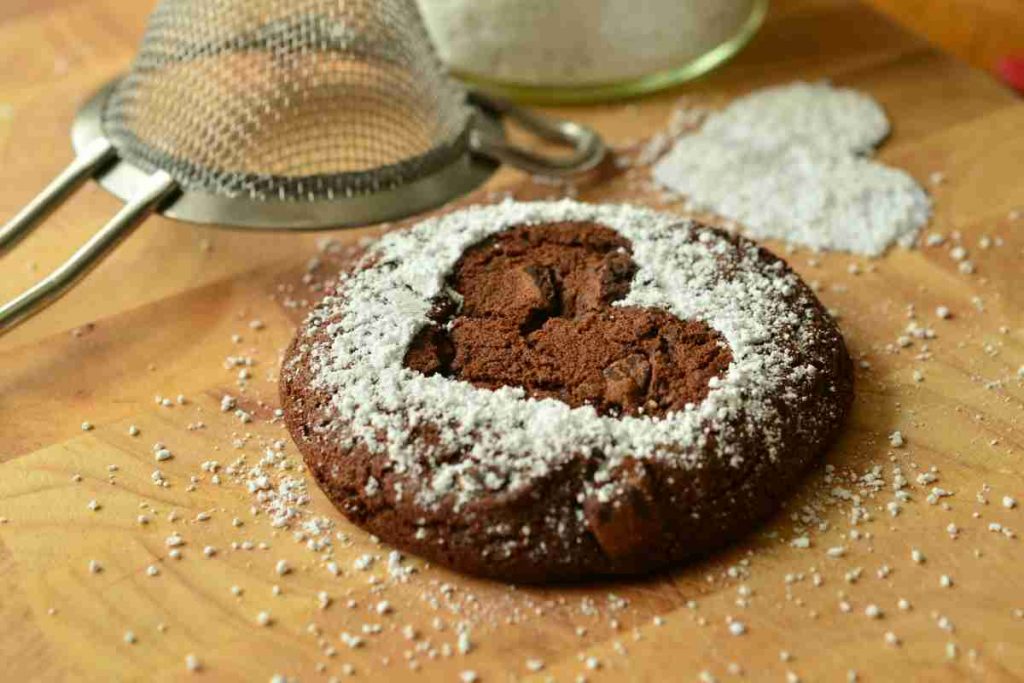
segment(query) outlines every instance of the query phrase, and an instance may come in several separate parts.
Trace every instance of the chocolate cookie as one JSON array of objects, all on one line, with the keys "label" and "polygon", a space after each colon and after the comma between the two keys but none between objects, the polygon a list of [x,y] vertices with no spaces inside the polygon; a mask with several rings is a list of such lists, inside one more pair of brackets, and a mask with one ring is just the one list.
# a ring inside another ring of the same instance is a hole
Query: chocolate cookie
[{"label": "chocolate cookie", "polygon": [[565,203],[509,203],[463,210],[384,237],[338,282],[337,290],[311,313],[285,357],[281,387],[287,425],[324,492],[351,520],[401,548],[464,571],[521,583],[651,572],[712,549],[743,533],[776,508],[808,464],[835,437],[852,400],[852,368],[840,332],[811,291],[781,260],[748,241],[681,218],[632,207]]}]

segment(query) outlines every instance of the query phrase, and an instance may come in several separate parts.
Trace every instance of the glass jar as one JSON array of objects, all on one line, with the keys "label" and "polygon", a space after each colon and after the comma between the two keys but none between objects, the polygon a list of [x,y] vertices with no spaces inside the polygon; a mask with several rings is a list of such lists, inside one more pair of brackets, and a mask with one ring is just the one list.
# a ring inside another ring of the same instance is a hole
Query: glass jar
[{"label": "glass jar", "polygon": [[547,103],[586,102],[632,96],[664,88],[699,76],[730,58],[757,32],[767,11],[768,0],[418,0],[424,19],[441,56],[456,75],[483,89],[518,100]]}]

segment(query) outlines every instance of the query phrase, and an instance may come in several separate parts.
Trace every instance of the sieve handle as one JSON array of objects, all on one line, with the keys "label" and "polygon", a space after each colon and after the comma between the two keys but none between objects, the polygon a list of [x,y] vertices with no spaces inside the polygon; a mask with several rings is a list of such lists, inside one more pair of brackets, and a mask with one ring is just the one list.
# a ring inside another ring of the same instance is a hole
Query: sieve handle
[{"label": "sieve handle", "polygon": [[543,140],[572,148],[573,154],[562,158],[542,155],[511,144],[500,138],[477,129],[471,131],[469,142],[472,151],[511,165],[532,174],[558,177],[580,174],[595,168],[605,156],[605,146],[600,136],[592,129],[577,123],[541,115],[499,98],[472,91],[470,101],[480,107],[502,117],[511,119],[528,131]]},{"label": "sieve handle", "polygon": [[19,213],[0,229],[0,257],[8,252],[34,229],[46,216],[60,205],[65,198],[116,157],[115,149],[108,140],[101,138],[93,141],[41,192],[26,205]]},{"label": "sieve handle", "polygon": [[157,171],[146,180],[137,193],[116,215],[84,244],[66,261],[42,280],[16,298],[0,307],[0,335],[9,331],[59,298],[95,266],[136,227],[174,193],[178,190],[178,186],[171,176],[162,171]]}]

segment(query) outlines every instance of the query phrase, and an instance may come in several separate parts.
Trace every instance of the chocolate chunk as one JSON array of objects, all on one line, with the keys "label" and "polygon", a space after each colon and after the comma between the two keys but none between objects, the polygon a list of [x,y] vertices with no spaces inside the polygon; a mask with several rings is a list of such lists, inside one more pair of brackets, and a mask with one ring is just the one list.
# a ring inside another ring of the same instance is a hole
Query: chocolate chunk
[{"label": "chocolate chunk", "polygon": [[573,300],[573,315],[578,316],[605,307],[622,298],[628,293],[631,281],[636,267],[627,251],[622,250],[607,254],[598,268],[588,272],[581,273],[576,283]]},{"label": "chocolate chunk", "polygon": [[428,376],[438,373],[443,373],[447,371],[455,356],[455,348],[443,329],[437,325],[432,324],[423,328],[415,337],[406,354],[404,361],[405,366],[418,371]]},{"label": "chocolate chunk", "polygon": [[657,497],[643,463],[628,458],[609,475],[615,490],[609,500],[600,500],[597,495],[589,495],[584,503],[584,511],[589,527],[606,556],[614,560],[622,560],[640,555],[658,541],[662,526],[658,516]]},{"label": "chocolate chunk", "polygon": [[514,297],[509,306],[510,310],[525,311],[526,323],[531,328],[539,327],[547,316],[557,311],[559,304],[557,288],[554,275],[551,269],[543,266],[532,264],[516,270],[513,275],[515,281],[514,292]]},{"label": "chocolate chunk", "polygon": [[646,357],[640,354],[632,354],[607,366],[602,372],[605,379],[605,401],[622,406],[632,404],[640,400],[646,391],[650,380],[651,369]]}]

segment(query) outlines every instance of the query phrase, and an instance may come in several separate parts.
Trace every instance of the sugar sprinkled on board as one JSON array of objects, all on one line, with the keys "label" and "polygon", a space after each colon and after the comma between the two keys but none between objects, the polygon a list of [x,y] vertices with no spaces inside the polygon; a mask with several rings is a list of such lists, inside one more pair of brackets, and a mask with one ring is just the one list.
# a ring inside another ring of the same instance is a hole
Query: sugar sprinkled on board
[{"label": "sugar sprinkled on board", "polygon": [[870,160],[867,156],[889,133],[889,124],[879,104],[862,93],[821,83],[798,83],[768,88],[741,97],[724,110],[708,117],[701,130],[679,138],[674,147],[653,169],[654,179],[666,188],[686,196],[691,209],[715,212],[740,223],[749,236],[761,239],[774,238],[819,249],[879,255],[895,242],[909,247],[932,213],[928,195],[908,174]]},{"label": "sugar sprinkled on board", "polygon": [[[778,539],[779,543],[786,543],[789,539],[798,538],[806,539],[809,545],[814,538],[814,547],[823,549],[814,553],[817,557],[813,561],[821,561],[822,550],[831,546],[844,549],[841,558],[830,559],[827,563],[828,568],[821,564],[818,568],[832,581],[832,576],[828,573],[834,569],[837,576],[842,576],[845,571],[846,577],[859,573],[859,568],[850,569],[842,564],[848,559],[853,562],[864,561],[859,555],[862,549],[860,545],[864,542],[871,543],[873,533],[881,535],[885,530],[877,526],[873,528],[869,526],[855,526],[844,534],[840,534],[839,538],[829,538],[825,535],[833,531],[837,520],[824,518],[820,508],[813,506],[814,510],[807,508],[795,509],[794,517],[797,527],[791,532],[787,530],[779,533]],[[869,501],[876,491],[886,491],[888,488],[876,489],[872,488],[874,482],[881,479],[869,478],[867,473],[862,476],[862,472],[855,472],[838,465],[832,470],[829,463],[826,478],[828,485],[825,495],[830,500],[837,504],[847,504],[851,505],[852,520],[854,525],[867,524],[878,519],[861,516],[861,511],[869,510]],[[254,533],[260,526],[260,521],[269,522],[271,516],[263,514],[265,501],[264,496],[275,495],[286,488],[299,487],[301,481],[308,473],[303,470],[301,463],[294,463],[286,467],[284,463],[276,456],[270,456],[268,461],[261,461],[259,467],[261,473],[252,475],[254,480],[267,475],[266,486],[260,485],[252,493],[254,498],[253,505],[254,520],[246,522],[246,531],[253,530]],[[921,497],[914,495],[915,501],[924,501],[923,495],[932,489],[932,485],[937,481],[937,472],[924,466],[919,468],[917,464],[910,464],[913,470],[912,474],[907,468],[907,463],[901,463],[904,468],[905,478],[902,473],[895,475],[893,483],[894,487],[894,499],[905,505],[910,505],[909,493],[906,499],[898,495],[913,490],[915,485],[924,487],[921,493]],[[981,651],[968,648],[976,643],[967,642],[969,636],[965,633],[958,637],[964,638],[962,655],[956,644],[951,640],[945,644],[946,638],[952,638],[953,629],[951,621],[944,616],[938,616],[936,612],[931,611],[932,618],[936,626],[944,631],[941,638],[933,649],[933,658],[947,656],[954,658],[961,655],[965,660],[969,657],[973,660]],[[330,563],[324,562],[323,567],[328,570],[322,573],[322,578],[329,579],[332,572],[327,567],[331,562],[337,569],[339,561],[343,565],[348,565],[352,558],[363,555],[367,548],[356,543],[356,549],[349,553],[345,553],[339,549],[350,542],[344,535],[340,535],[335,538],[340,542],[337,554],[332,555],[330,550],[314,544],[310,544],[310,549],[317,553],[322,552],[326,553],[323,557],[333,557]],[[885,608],[887,614],[890,610],[894,613],[891,618],[886,616],[884,621],[870,623],[872,627],[883,626],[891,621],[894,628],[899,628],[900,620],[909,616],[895,613],[897,607],[901,613],[910,610],[910,603],[904,599],[894,602],[893,596],[886,598],[872,594],[872,598]],[[425,643],[426,637],[418,641],[415,651],[419,653],[416,667],[410,668],[418,668],[420,662],[427,666],[429,660],[436,658],[440,659],[452,656],[457,651],[455,642],[445,643],[445,647],[439,646],[419,649],[418,645]],[[915,572],[901,570],[897,562],[891,556],[880,559],[888,559],[896,568],[891,574],[883,568],[879,569],[877,575],[879,579],[887,578],[886,582],[896,587],[904,577],[913,577],[910,581],[917,582],[923,568],[914,568],[920,570]],[[366,647],[367,657],[373,656],[374,650],[385,638],[388,631],[387,625],[383,632],[365,630],[375,625],[363,624],[363,633],[365,640],[359,636],[351,637],[359,642],[359,647]],[[734,580],[738,578],[745,579],[745,573],[751,569],[737,562],[734,566],[731,562],[729,567],[722,567],[713,569],[714,577],[709,573],[707,579],[709,583],[720,580]],[[803,569],[795,566],[787,566],[786,584],[788,593],[790,585],[795,586],[809,578],[821,579],[814,568],[806,569],[806,577]],[[230,478],[243,484],[249,480],[249,473],[254,464],[251,460],[241,465],[236,464],[227,468],[238,473],[238,477],[233,476]],[[951,523],[947,526],[948,519],[942,519],[939,528],[947,530],[951,528],[959,529],[962,534],[961,538],[968,538],[972,531],[971,522],[964,520],[958,519],[959,527]],[[382,588],[382,584],[374,584],[372,588],[372,594],[376,596],[371,600],[361,600],[359,607],[371,612],[377,609],[383,595],[378,595],[378,590]],[[296,535],[295,540],[301,544],[307,543],[305,524],[300,524],[297,517],[287,516],[286,525],[293,525]],[[993,513],[1003,513],[1009,520],[1015,513],[991,509],[997,507],[1003,492],[997,495],[987,487],[983,487],[984,494],[991,498],[992,505],[986,512]],[[317,629],[311,630],[322,643],[318,642],[325,657],[335,657],[338,653],[332,645],[327,645],[326,641],[330,636],[320,636],[321,630]],[[462,591],[466,585],[456,580],[449,579],[450,583],[443,584],[444,588],[439,589],[440,593],[446,596]],[[704,612],[709,618],[706,622],[696,614],[692,615],[696,623],[714,623],[714,612],[717,608],[713,603],[709,602]],[[857,614],[864,608],[864,603],[850,596],[843,604],[847,606],[847,611]],[[155,527],[159,526],[167,510],[160,511],[154,510],[146,510],[145,518],[155,520],[151,523]],[[203,539],[202,534],[204,529],[196,527],[189,535],[190,542],[197,547],[203,547]],[[384,563],[383,556],[386,552],[385,548],[370,549],[370,553],[378,552],[376,569],[380,569],[380,576],[386,578],[381,567]],[[888,453],[889,458],[910,458],[911,451],[915,450],[911,445],[902,450]],[[168,475],[181,473],[173,471],[178,467],[185,466],[180,461],[188,461],[192,459],[183,457],[168,464]],[[312,598],[317,595],[314,591],[305,595],[307,609],[312,610],[317,609],[318,602]],[[225,522],[231,518],[229,513],[225,516],[216,513],[205,527],[209,528],[221,521]],[[343,663],[340,667],[334,666],[335,671],[347,676],[355,672],[351,664]],[[991,522],[999,533],[992,537],[994,542],[1003,542],[1003,536],[1005,528],[1002,524]],[[921,619],[934,606],[928,604],[926,597],[922,596],[918,598],[923,603],[919,609]],[[253,620],[253,611],[250,606],[245,608],[245,617],[252,629],[260,628]],[[485,608],[490,609],[499,606],[499,601],[487,595],[482,601]],[[238,610],[242,609],[247,600],[241,599],[241,589],[235,586],[232,592],[237,592],[238,599],[229,601],[238,604]],[[894,634],[885,636],[884,642],[889,645],[895,647],[900,644],[900,639]],[[792,599],[790,605],[803,606],[803,597],[793,594],[788,594],[787,601]],[[542,614],[543,610],[558,609],[554,601],[545,601],[542,608],[538,607],[538,615]],[[934,587],[936,582],[941,582],[942,578],[932,575],[929,571],[926,581],[929,587]],[[1014,619],[1024,619],[1024,611],[1018,609],[1014,610],[1006,608]],[[253,541],[246,541],[236,544],[242,549],[252,550],[257,544]],[[347,599],[342,588],[335,588],[338,592],[338,605],[344,605]],[[431,602],[431,598],[425,601],[434,609],[446,609],[444,603]],[[410,627],[409,631],[412,635],[408,636],[410,641],[420,639],[424,634],[417,634],[414,628]],[[360,662],[360,672],[367,671],[372,673],[372,667],[368,659],[365,664]],[[189,571],[189,563],[186,561],[173,568],[177,571]],[[447,629],[452,630],[456,629],[455,620],[464,618],[460,615],[447,622]],[[742,584],[737,590],[738,595],[744,598],[750,597]],[[741,669],[733,664],[729,664],[728,671],[738,676]],[[404,629],[396,625],[391,629],[396,636],[400,635],[404,636]],[[583,637],[588,633],[586,627],[576,625],[575,630]],[[186,515],[180,518],[173,514],[166,517],[173,523],[177,519],[187,520],[191,515]],[[960,605],[951,602],[948,607],[952,616],[956,616],[955,610]],[[927,514],[938,514],[942,508],[940,504],[937,508],[927,508]],[[748,613],[750,620],[754,618],[752,612],[757,606],[756,602],[750,602],[749,607],[752,611]],[[115,630],[112,634],[116,640],[123,632],[123,628]],[[424,586],[437,586],[436,580],[432,578]],[[989,523],[987,519],[978,523],[983,530]],[[272,559],[263,566],[268,570],[274,566]],[[929,561],[938,564],[942,558],[933,556]],[[241,441],[246,441],[251,437],[247,434],[238,436]],[[143,643],[147,642],[148,638],[145,632],[140,631]],[[476,655],[475,653],[465,660],[465,664],[470,664]],[[914,336],[914,344],[920,348],[920,337]],[[609,659],[608,668],[615,671],[614,661]],[[614,651],[624,655],[625,649],[617,646]],[[202,521],[203,513],[196,513],[195,521]],[[461,609],[465,608],[467,604],[473,606],[473,602],[456,605]],[[247,402],[255,398],[250,394],[244,394]],[[257,457],[261,457],[265,444],[259,446],[259,453]],[[514,624],[519,617],[514,610],[512,619]],[[335,638],[331,638],[335,646],[342,647],[342,643],[338,643]],[[279,484],[286,480],[291,482],[284,486],[279,489]],[[416,615],[415,611],[410,611],[409,619],[414,619]],[[211,471],[203,467],[204,476],[208,476]],[[612,628],[618,628],[618,620],[613,620]],[[872,570],[867,569],[867,579],[873,575]],[[595,612],[586,611],[585,614],[597,617]],[[885,432],[882,432],[880,441],[885,442]],[[953,593],[948,594],[947,599],[953,598],[957,594]],[[382,658],[384,667],[388,666],[386,658]],[[906,549],[898,552],[905,558]],[[350,600],[352,607],[356,609],[355,600]],[[625,616],[623,621],[629,623],[630,616]],[[689,606],[694,610],[697,604],[693,602]],[[162,632],[166,629],[161,625],[157,630]],[[812,609],[811,618],[817,618],[815,613]],[[521,664],[524,660],[520,657],[516,662]],[[930,310],[931,306],[926,306],[921,310]],[[855,499],[865,497],[863,503]],[[881,525],[887,525],[889,520],[887,518]],[[403,603],[402,616],[406,615]],[[305,565],[295,565],[297,570]],[[409,647],[412,652],[414,647],[411,642]],[[822,536],[815,536],[816,531],[820,532]],[[253,443],[259,442],[259,437],[255,438]],[[284,447],[274,446],[275,449],[280,450]],[[55,614],[56,610],[51,608],[50,613]],[[968,552],[972,549],[968,547],[963,549]],[[283,534],[281,538],[288,538],[287,534]],[[366,554],[370,558],[374,558],[373,554]],[[78,502],[76,507],[80,508],[82,504]],[[815,580],[814,585],[819,586],[819,582]],[[424,588],[424,595],[430,589]],[[105,511],[102,516],[112,513]],[[215,399],[212,403],[216,411]],[[262,419],[258,417],[254,419],[258,422]],[[912,420],[903,424],[913,424]],[[5,520],[0,517],[0,525]],[[803,553],[802,557],[808,557],[807,553]],[[145,560],[140,565],[145,568]],[[709,680],[714,679],[709,672]],[[787,677],[793,678],[788,671]],[[81,482],[81,476],[75,479]],[[936,555],[945,554],[936,551]],[[391,576],[398,582],[397,576]],[[480,644],[486,646],[486,640]],[[592,626],[593,630],[601,627]],[[897,472],[898,468],[894,467],[893,471]],[[904,585],[899,588],[910,588]],[[748,607],[746,603],[740,607]],[[879,633],[875,637],[877,643]],[[149,449],[142,447],[144,452]],[[180,448],[185,451],[185,445]],[[879,504],[885,501],[875,501]],[[136,519],[133,514],[130,519]],[[81,561],[76,566],[81,567]],[[156,570],[156,564],[151,567]],[[530,604],[530,610],[535,605]],[[425,623],[423,628],[429,628]],[[333,530],[329,535],[334,536]],[[226,483],[230,479],[225,477]],[[711,665],[711,661],[704,664]],[[948,533],[953,536],[953,531]],[[164,534],[159,534],[161,539]],[[765,571],[763,566],[760,571]],[[504,613],[500,618],[505,618]],[[877,644],[882,647],[882,642]],[[225,419],[231,419],[230,415]],[[148,429],[156,429],[154,426]],[[159,533],[154,529],[153,533]],[[839,543],[845,544],[839,547]],[[360,578],[367,576],[362,574]],[[137,624],[131,624],[137,628]],[[379,634],[379,637],[371,637]],[[635,636],[639,639],[639,633]],[[1003,505],[1007,504],[1004,499]],[[486,630],[481,633],[487,634]],[[484,635],[485,639],[490,636]],[[91,476],[87,473],[87,478]],[[883,509],[880,504],[879,509]],[[258,544],[264,546],[267,544]],[[829,524],[830,528],[826,529]]]},{"label": "sugar sprinkled on board", "polygon": [[890,126],[883,109],[870,97],[853,89],[833,87],[826,82],[811,83],[799,82],[764,88],[740,98],[723,111],[709,116],[702,129],[728,140],[751,143],[757,146],[774,146],[786,144],[799,137],[820,148],[851,153],[868,153],[889,134]]},{"label": "sugar sprinkled on board", "polygon": [[191,653],[186,655],[185,660],[185,664],[186,668],[189,672],[196,673],[200,672],[202,669],[202,664],[197,655]]},{"label": "sugar sprinkled on board", "polygon": [[457,649],[462,654],[467,654],[472,651],[473,647],[469,632],[464,630],[458,634],[457,641]]}]

